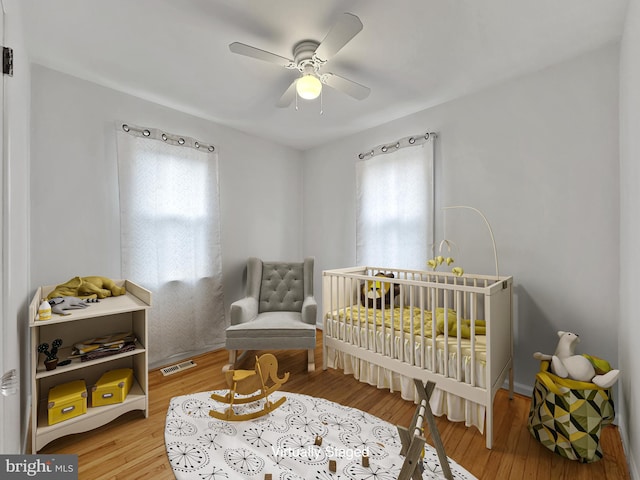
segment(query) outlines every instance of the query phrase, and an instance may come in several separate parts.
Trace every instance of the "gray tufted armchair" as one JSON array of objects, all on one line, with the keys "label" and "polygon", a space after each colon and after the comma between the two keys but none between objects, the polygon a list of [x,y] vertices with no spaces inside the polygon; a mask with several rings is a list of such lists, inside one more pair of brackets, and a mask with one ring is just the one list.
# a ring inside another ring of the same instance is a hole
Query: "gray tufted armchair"
[{"label": "gray tufted armchair", "polygon": [[245,298],[232,303],[230,311],[230,325],[226,330],[226,348],[230,350],[229,363],[224,369],[233,369],[240,360],[237,355],[240,350],[244,351],[243,356],[251,350],[267,350],[306,349],[308,353],[308,371],[314,371],[315,365],[316,327],[317,303],[313,295],[313,258],[305,258],[303,262],[296,263],[280,262],[265,262],[253,257],[247,261],[247,281]]}]

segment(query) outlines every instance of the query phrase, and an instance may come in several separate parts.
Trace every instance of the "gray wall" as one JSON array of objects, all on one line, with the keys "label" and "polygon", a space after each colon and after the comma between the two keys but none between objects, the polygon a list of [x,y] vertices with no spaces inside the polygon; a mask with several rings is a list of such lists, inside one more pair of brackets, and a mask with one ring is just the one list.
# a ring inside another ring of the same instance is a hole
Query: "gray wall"
[{"label": "gray wall", "polygon": [[[304,252],[316,256],[316,282],[322,270],[355,264],[355,162],[358,153],[405,136],[433,130],[439,133],[436,150],[436,239],[442,239],[444,213],[440,207],[461,204],[476,207],[487,215],[496,236],[501,274],[513,275],[515,284],[515,377],[519,391],[530,394],[538,364],[531,356],[537,350],[552,353],[556,347],[556,330],[571,330],[583,335],[579,351],[617,361],[618,275],[618,186],[618,45],[611,45],[570,61],[391,122],[331,144],[304,153]],[[495,273],[492,249],[486,228],[474,214],[456,211],[446,214],[447,237],[459,244],[463,269],[476,273]]]},{"label": "gray wall", "polygon": [[218,149],[225,301],[227,305],[241,295],[241,276],[247,256],[253,255],[275,260],[301,257],[302,206],[301,155],[298,151],[107,88],[37,65],[32,68],[31,207],[31,287],[61,283],[77,275],[101,275],[120,278],[120,234],[115,134],[117,125],[124,122],[136,125],[154,127],[214,143]]},{"label": "gray wall", "polygon": [[624,442],[632,476],[636,479],[640,478],[640,414],[638,410],[640,394],[640,350],[638,346],[638,314],[636,310],[640,288],[640,278],[638,274],[640,267],[640,187],[640,2],[632,1],[629,6],[621,49],[620,94],[620,235],[621,239],[620,256],[620,314],[619,337],[619,364],[622,374],[620,385],[620,400],[617,411],[620,418],[621,432]]}]

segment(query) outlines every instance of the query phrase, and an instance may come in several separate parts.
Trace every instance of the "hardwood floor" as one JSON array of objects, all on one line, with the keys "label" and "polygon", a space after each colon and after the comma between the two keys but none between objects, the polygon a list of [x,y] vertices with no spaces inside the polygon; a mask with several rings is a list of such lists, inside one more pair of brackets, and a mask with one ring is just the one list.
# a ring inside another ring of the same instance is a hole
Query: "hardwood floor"
[{"label": "hardwood floor", "polygon": [[[227,388],[220,369],[227,359],[227,351],[218,351],[194,357],[197,366],[164,378],[158,370],[150,372],[150,415],[146,420],[141,412],[130,412],[109,424],[92,431],[58,439],[44,447],[39,453],[79,454],[79,476],[80,480],[133,479],[174,479],[164,448],[164,420],[171,397],[188,393]],[[437,422],[447,455],[480,479],[541,479],[622,480],[630,478],[618,430],[613,426],[606,427],[600,436],[605,458],[595,463],[583,464],[567,460],[549,451],[535,440],[527,430],[527,420],[530,404],[530,398],[519,395],[509,401],[507,391],[501,390],[497,396],[495,406],[495,437],[493,450],[485,449],[485,438],[476,430],[438,417]],[[408,425],[416,408],[412,403],[402,400],[399,395],[361,383],[337,370],[321,371],[321,332],[318,332],[318,346],[316,350],[317,371],[306,373],[306,351],[277,352],[280,372],[289,371],[291,375],[283,390],[321,397],[363,410],[394,424]],[[253,368],[253,363],[248,360],[245,368]]]}]

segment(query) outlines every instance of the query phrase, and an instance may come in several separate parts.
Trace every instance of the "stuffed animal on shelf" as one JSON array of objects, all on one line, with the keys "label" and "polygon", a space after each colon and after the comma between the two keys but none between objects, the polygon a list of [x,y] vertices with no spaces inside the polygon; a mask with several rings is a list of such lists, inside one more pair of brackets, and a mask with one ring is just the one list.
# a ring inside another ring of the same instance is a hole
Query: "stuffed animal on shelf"
[{"label": "stuffed animal on shelf", "polygon": [[611,369],[607,362],[587,355],[581,355],[575,354],[575,347],[580,341],[579,335],[571,332],[558,331],[559,341],[555,353],[551,355],[535,352],[533,355],[535,359],[551,361],[551,367],[554,374],[562,378],[568,378],[579,381],[586,382],[591,382],[602,388],[610,388],[617,380],[621,371],[615,369]]},{"label": "stuffed animal on shelf", "polygon": [[57,286],[52,292],[48,294],[47,299],[58,297],[98,298],[101,299],[112,296],[125,295],[125,288],[116,285],[114,281],[106,277],[99,276],[78,277],[80,276],[71,279],[65,283]]},{"label": "stuffed animal on shelf", "polygon": [[92,298],[82,299],[75,297],[66,296],[64,297],[58,297],[50,298],[49,302],[52,312],[61,315],[71,315],[66,310],[82,309],[88,307],[90,303],[95,303],[99,301],[97,298]]}]

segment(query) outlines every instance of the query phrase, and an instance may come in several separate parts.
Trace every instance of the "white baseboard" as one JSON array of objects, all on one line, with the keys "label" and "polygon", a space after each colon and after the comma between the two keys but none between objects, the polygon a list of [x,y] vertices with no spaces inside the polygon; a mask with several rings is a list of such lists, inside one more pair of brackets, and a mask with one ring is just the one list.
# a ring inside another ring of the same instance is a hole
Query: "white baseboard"
[{"label": "white baseboard", "polygon": [[629,448],[629,441],[627,432],[626,427],[627,423],[622,413],[616,416],[616,420],[619,420],[618,425],[619,432],[625,456],[629,470],[630,478],[632,480],[640,480],[640,472],[639,467],[636,463],[632,455],[630,455]]},{"label": "white baseboard", "polygon": [[[638,467],[635,463],[634,459],[630,457],[629,461],[630,479],[633,480],[640,480],[640,476]],[[628,455],[627,458],[629,458]]]},{"label": "white baseboard", "polygon": [[[514,392],[524,396],[531,397],[533,389],[533,385],[524,384],[520,383],[514,381]],[[501,388],[508,390],[509,388],[508,380],[505,380]]]}]

